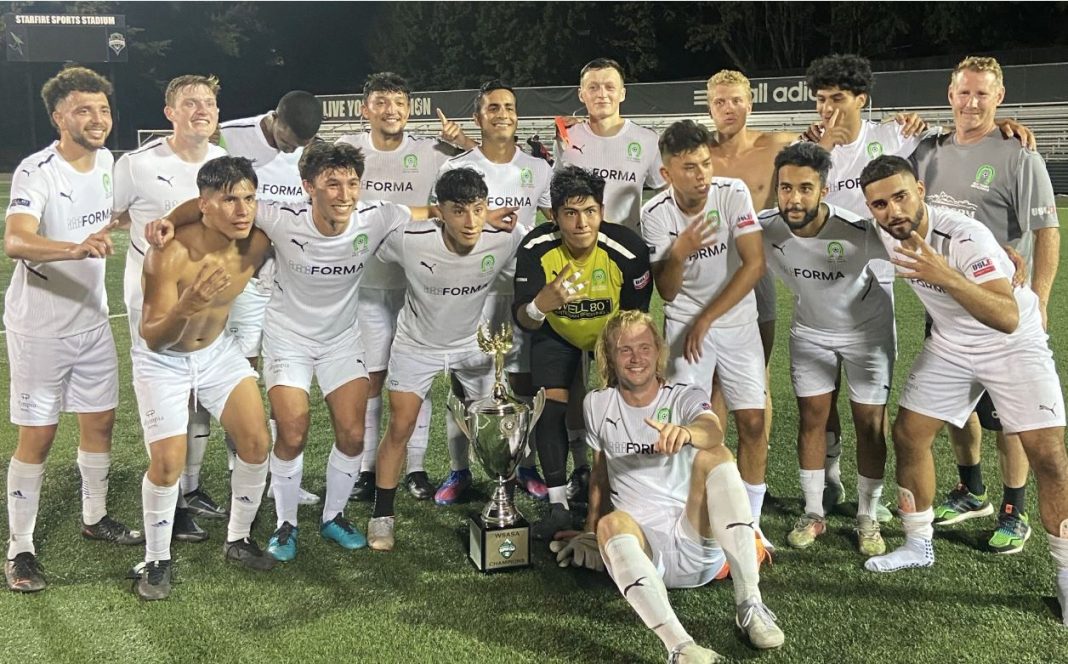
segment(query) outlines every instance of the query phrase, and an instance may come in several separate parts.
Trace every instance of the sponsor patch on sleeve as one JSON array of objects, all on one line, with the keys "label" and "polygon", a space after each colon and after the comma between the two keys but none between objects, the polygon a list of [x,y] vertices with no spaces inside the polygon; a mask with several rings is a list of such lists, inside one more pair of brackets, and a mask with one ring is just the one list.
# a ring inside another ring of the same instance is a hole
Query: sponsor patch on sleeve
[{"label": "sponsor patch on sleeve", "polygon": [[650,270],[646,270],[641,276],[633,280],[633,284],[636,289],[642,289],[649,285],[651,278]]},{"label": "sponsor patch on sleeve", "polygon": [[984,258],[975,262],[968,267],[971,272],[973,277],[979,277],[995,271],[995,267],[991,258]]},{"label": "sponsor patch on sleeve", "polygon": [[754,225],[756,221],[752,214],[748,214],[737,221],[736,227],[740,229],[748,227]]},{"label": "sponsor patch on sleeve", "polygon": [[21,198],[14,198],[10,201],[9,208],[20,207],[31,207],[32,203],[29,199]]}]

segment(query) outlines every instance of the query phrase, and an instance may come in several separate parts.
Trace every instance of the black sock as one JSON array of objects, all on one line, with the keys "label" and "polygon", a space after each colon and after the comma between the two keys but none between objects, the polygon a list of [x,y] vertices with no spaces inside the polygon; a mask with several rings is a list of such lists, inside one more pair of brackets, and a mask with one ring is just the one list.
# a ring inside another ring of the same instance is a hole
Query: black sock
[{"label": "black sock", "polygon": [[396,492],[396,487],[389,489],[385,489],[380,487],[376,487],[375,497],[372,518],[390,516],[394,516],[394,499]]},{"label": "black sock", "polygon": [[972,466],[958,464],[958,471],[960,480],[971,493],[978,496],[984,494],[986,490],[982,477],[981,464],[970,465]]},{"label": "black sock", "polygon": [[566,467],[569,450],[565,420],[567,409],[567,403],[546,399],[541,417],[536,426],[535,434],[538,454],[547,487],[566,486]]},{"label": "black sock", "polygon": [[1005,513],[1007,505],[1012,505],[1015,510],[1020,514],[1026,513],[1026,508],[1025,504],[1026,498],[1026,485],[1018,488],[1011,488],[1007,486],[1003,486],[1003,499],[1001,507],[1001,511]]}]

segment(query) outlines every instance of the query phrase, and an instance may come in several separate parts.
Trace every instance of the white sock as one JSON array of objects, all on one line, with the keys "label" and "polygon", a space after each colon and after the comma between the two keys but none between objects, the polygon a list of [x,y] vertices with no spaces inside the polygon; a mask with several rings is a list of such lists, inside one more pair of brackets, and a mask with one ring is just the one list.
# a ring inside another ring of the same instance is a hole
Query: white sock
[{"label": "white sock", "polygon": [[709,513],[708,517],[715,537],[726,555],[730,568],[736,605],[740,605],[747,600],[754,598],[761,602],[759,586],[759,565],[755,535],[746,488],[735,463],[720,463],[707,475],[705,486]]},{"label": "white sock", "polygon": [[181,491],[183,495],[195,491],[199,486],[201,468],[210,436],[210,413],[201,406],[195,410],[190,408],[187,429],[187,452],[185,468],[181,477]]},{"label": "white sock", "polygon": [[566,493],[567,488],[565,484],[564,486],[548,487],[548,495],[550,504],[554,503],[563,505],[564,509],[569,509],[569,505]]},{"label": "white sock", "polygon": [[249,464],[237,456],[235,463],[235,467],[231,477],[231,516],[228,524],[227,541],[232,542],[249,536],[252,524],[261,502],[264,491],[268,469],[268,460],[258,464]]},{"label": "white sock", "polygon": [[589,464],[588,455],[588,446],[586,443],[586,431],[584,428],[578,429],[569,429],[567,431],[570,451],[573,463],[573,468],[576,469]]},{"label": "white sock", "polygon": [[875,520],[875,513],[881,499],[883,488],[883,479],[878,479],[868,478],[858,474],[857,484],[858,488],[858,515],[865,515]]},{"label": "white sock", "polygon": [[646,625],[655,632],[669,651],[692,639],[682,627],[670,605],[666,588],[655,566],[645,553],[636,537],[629,534],[615,535],[604,545],[603,554],[610,575],[625,598]]},{"label": "white sock", "polygon": [[1063,568],[1058,571],[1057,580],[1057,594],[1062,612],[1062,623],[1068,627],[1068,569]]},{"label": "white sock", "polygon": [[9,465],[7,477],[7,503],[10,537],[7,557],[12,560],[16,555],[26,552],[36,555],[33,538],[45,468],[44,464],[33,464],[22,462],[12,458]]},{"label": "white sock", "polygon": [[82,520],[87,525],[97,524],[107,513],[106,503],[111,457],[110,453],[90,453],[79,448],[77,452],[77,461],[82,480],[81,484],[82,492]]},{"label": "white sock", "polygon": [[361,466],[360,456],[347,456],[338,449],[335,444],[329,455],[326,473],[326,488],[322,518],[322,523],[327,523],[343,512],[351,494]]},{"label": "white sock", "polygon": [[281,527],[283,523],[287,521],[294,526],[298,526],[299,493],[303,470],[303,452],[291,460],[280,460],[272,450],[269,458],[270,470],[272,478],[271,487],[275,502],[276,520],[276,527]]},{"label": "white sock", "polygon": [[452,417],[445,417],[446,423],[450,461],[450,468],[454,471],[461,471],[469,468],[469,442],[467,438],[455,423]]},{"label": "white sock", "polygon": [[171,559],[170,546],[174,523],[174,515],[180,490],[177,482],[170,486],[158,486],[151,482],[146,473],[142,482],[143,517],[145,526],[146,549],[145,562]]},{"label": "white sock", "polygon": [[750,484],[742,480],[747,493],[751,512],[755,527],[759,527],[763,501],[766,493],[767,487],[766,483],[755,485]]},{"label": "white sock", "polygon": [[380,423],[383,397],[379,396],[368,398],[365,415],[364,450],[362,455],[361,472],[374,472],[376,467],[376,458],[380,435]]},{"label": "white sock", "polygon": [[933,535],[933,509],[929,508],[925,511],[916,513],[902,512],[901,517],[906,537],[905,543],[893,552],[880,556],[871,557],[865,563],[865,569],[876,572],[892,572],[908,568],[929,567],[934,564]]},{"label": "white sock", "polygon": [[432,411],[431,399],[425,399],[419,411],[414,431],[408,443],[407,454],[407,473],[424,471],[424,460],[428,445]]},{"label": "white sock", "polygon": [[840,455],[841,457],[841,438],[833,432],[828,431],[826,434],[826,457],[825,461],[826,481],[829,483],[841,486]]},{"label": "white sock", "polygon": [[819,515],[820,517],[825,516],[822,497],[824,489],[826,472],[824,469],[814,470],[810,470],[800,469],[800,481],[805,503],[805,512]]},{"label": "white sock", "polygon": [[1060,537],[1047,533],[1047,537],[1050,551],[1059,572],[1062,574],[1068,571],[1068,519],[1066,519],[1061,528],[1061,535]]},{"label": "white sock", "polygon": [[[234,469],[236,457],[236,445],[230,434],[224,431],[224,441],[226,446],[228,461],[228,469],[231,473]],[[274,434],[276,430],[274,420],[269,420],[268,425],[271,433],[272,449],[275,438]]]}]

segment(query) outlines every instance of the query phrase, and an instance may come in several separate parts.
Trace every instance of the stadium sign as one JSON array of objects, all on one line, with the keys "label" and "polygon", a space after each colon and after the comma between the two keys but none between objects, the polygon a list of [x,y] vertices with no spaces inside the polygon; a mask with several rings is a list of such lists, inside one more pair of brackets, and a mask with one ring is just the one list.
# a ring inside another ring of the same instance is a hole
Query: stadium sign
[{"label": "stadium sign", "polygon": [[56,14],[32,14],[8,13],[3,15],[4,31],[3,38],[6,61],[19,62],[66,62],[71,61],[83,63],[128,62],[127,33],[124,15]]}]

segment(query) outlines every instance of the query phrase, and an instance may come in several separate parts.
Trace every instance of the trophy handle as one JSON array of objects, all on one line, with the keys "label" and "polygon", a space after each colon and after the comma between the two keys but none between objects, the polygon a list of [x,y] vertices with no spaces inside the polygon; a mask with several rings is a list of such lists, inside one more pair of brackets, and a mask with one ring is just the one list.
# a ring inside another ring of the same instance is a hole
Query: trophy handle
[{"label": "trophy handle", "polygon": [[525,453],[529,454],[533,443],[533,437],[536,425],[542,414],[544,407],[546,398],[545,393],[545,387],[538,390],[533,399],[531,410],[532,414],[529,422],[528,429],[526,434]]},{"label": "trophy handle", "polygon": [[447,407],[458,427],[468,440],[472,439],[471,432],[466,419],[466,409],[462,401],[451,389],[447,394]]}]

